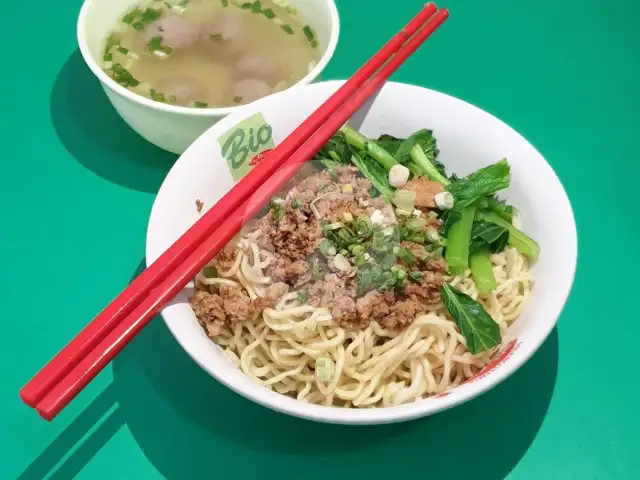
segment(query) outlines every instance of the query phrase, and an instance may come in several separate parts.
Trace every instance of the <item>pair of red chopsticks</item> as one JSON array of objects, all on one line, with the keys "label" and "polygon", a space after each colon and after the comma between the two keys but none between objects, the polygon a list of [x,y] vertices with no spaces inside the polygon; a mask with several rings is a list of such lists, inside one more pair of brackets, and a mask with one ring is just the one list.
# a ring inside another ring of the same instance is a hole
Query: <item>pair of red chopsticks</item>
[{"label": "pair of red chopsticks", "polygon": [[385,83],[392,74],[449,16],[448,9],[438,10],[434,4],[428,4],[414,18],[287,138],[261,161],[188,231],[121,293],[38,373],[19,393],[26,404],[35,408],[44,419],[51,420],[141,331],[161,308],[181,291],[185,286],[240,230],[245,222],[254,217],[300,168],[303,163],[311,159],[340,127]]}]

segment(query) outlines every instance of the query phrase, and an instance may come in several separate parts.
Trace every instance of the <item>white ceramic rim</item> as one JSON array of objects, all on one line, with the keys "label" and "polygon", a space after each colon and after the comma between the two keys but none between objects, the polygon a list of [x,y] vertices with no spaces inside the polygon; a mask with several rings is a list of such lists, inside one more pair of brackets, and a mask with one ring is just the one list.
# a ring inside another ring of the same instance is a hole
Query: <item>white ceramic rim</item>
[{"label": "white ceramic rim", "polygon": [[[228,115],[246,106],[242,105],[232,107],[216,108],[205,108],[199,109],[188,107],[176,106],[157,102],[137,94],[120,85],[105,73],[92,56],[87,45],[85,32],[89,9],[95,0],[86,0],[82,5],[77,24],[77,39],[81,54],[93,74],[107,87],[115,93],[131,101],[150,108],[165,112],[196,117],[215,117]],[[335,53],[340,34],[340,20],[335,0],[324,0],[329,7],[331,27],[330,39],[324,54],[313,70],[290,88],[294,88],[309,84],[321,74]]]},{"label": "white ceramic rim", "polygon": [[[507,124],[491,114],[472,104],[438,91],[415,85],[398,82],[386,82],[387,85],[402,85],[430,91],[479,110],[491,117],[529,145],[543,161],[543,168],[557,180],[560,189],[562,204],[558,204],[558,209],[563,211],[567,221],[567,229],[563,233],[563,239],[571,253],[567,267],[570,281],[562,286],[562,301],[557,304],[551,319],[542,333],[535,338],[520,344],[518,353],[488,375],[475,380],[464,393],[453,396],[439,397],[437,404],[429,403],[427,399],[396,406],[370,409],[346,409],[306,403],[268,389],[258,384],[252,384],[248,387],[236,383],[225,375],[226,366],[219,369],[213,368],[192,353],[190,348],[172,328],[170,323],[163,317],[168,328],[174,337],[189,356],[204,370],[228,388],[254,402],[278,412],[314,421],[325,423],[357,425],[398,423],[435,414],[466,402],[497,386],[522,367],[540,347],[549,336],[565,306],[574,282],[577,262],[578,243],[575,217],[566,191],[555,171],[533,145]],[[147,232],[146,248],[149,252],[150,238],[153,223],[159,219],[155,201],[150,214]],[[343,85],[343,79],[314,83],[304,88],[312,88],[330,84]],[[284,91],[268,97],[263,100],[278,102],[277,97],[288,94]],[[159,191],[158,197],[171,174],[170,171]],[[209,130],[221,127],[214,125],[201,136],[209,135]],[[146,261],[148,267],[149,261],[147,256]],[[179,163],[179,158],[173,168]]]}]

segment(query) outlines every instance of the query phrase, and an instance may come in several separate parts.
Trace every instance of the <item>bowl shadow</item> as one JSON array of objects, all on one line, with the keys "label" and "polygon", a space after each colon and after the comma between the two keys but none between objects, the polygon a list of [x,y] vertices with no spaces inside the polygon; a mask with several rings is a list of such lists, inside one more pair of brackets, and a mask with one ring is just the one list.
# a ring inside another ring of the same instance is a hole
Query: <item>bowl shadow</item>
[{"label": "bowl shadow", "polygon": [[[326,480],[329,466],[332,478],[393,478],[398,476],[400,467],[408,467],[411,472],[428,472],[430,478],[453,480],[503,480],[518,463],[536,437],[550,404],[557,377],[559,344],[557,328],[533,357],[516,373],[492,390],[469,402],[431,417],[404,423],[378,426],[351,426],[320,424],[279,414],[251,402],[232,392],[205,373],[186,354],[171,335],[161,318],[155,318],[113,362],[113,380],[19,476],[17,480],[39,480],[45,478],[64,480],[74,478],[125,425],[143,453],[156,470],[167,480],[208,479],[220,472],[233,472],[234,478],[258,478],[268,472],[282,472],[287,479],[296,472],[304,472],[305,480]],[[145,265],[141,261],[136,276]]]},{"label": "bowl shadow", "polygon": [[[379,477],[398,474],[399,451],[405,459],[422,459],[432,478],[493,480],[505,478],[523,456],[534,439],[544,419],[554,390],[557,375],[559,342],[557,328],[528,363],[500,385],[470,402],[434,416],[406,423],[377,426],[351,426],[320,424],[279,414],[251,402],[229,390],[198,367],[187,355],[171,335],[161,318],[156,318],[113,363],[113,392],[132,435],[148,459],[168,480],[210,478],[214,464],[216,471],[237,471],[240,465],[243,476],[256,478],[272,467],[275,471],[292,456],[299,456],[299,468],[303,468],[308,458],[326,460],[338,457],[354,460],[340,463],[339,476],[368,475]],[[305,469],[305,477],[325,479],[326,469]],[[385,454],[390,448],[393,455]]]},{"label": "bowl shadow", "polygon": [[85,64],[79,50],[75,50],[65,63],[56,78],[50,97],[50,115],[57,135],[66,149],[81,166],[108,181],[133,190],[152,193],[156,193],[165,177],[175,161],[177,156],[152,145],[132,130],[119,116],[107,98],[100,83]]}]

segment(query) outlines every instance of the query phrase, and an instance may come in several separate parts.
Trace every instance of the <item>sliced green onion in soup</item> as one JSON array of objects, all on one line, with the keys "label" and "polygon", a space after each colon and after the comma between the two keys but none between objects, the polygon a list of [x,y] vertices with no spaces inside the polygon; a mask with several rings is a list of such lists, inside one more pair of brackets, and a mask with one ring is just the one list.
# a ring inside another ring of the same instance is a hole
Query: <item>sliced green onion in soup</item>
[{"label": "sliced green onion in soup", "polygon": [[312,48],[318,47],[317,46],[317,40],[315,39],[315,35],[313,31],[309,25],[305,25],[302,30],[310,44]]},{"label": "sliced green onion in soup", "polygon": [[286,24],[285,24],[281,26],[282,30],[284,30],[287,34],[292,35],[295,33],[293,29],[290,25]]}]

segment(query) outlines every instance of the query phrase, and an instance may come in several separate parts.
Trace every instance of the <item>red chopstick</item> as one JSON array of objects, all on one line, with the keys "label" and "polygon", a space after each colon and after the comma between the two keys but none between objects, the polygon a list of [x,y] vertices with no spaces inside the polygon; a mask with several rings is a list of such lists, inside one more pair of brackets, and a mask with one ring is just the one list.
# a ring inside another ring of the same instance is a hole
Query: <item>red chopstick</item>
[{"label": "red chopstick", "polygon": [[26,404],[33,407],[99,343],[165,278],[200,244],[261,184],[332,115],[335,110],[348,98],[402,46],[438,9],[431,2],[397,34],[324,104],[320,107],[287,138],[270,153],[269,160],[260,163],[187,232],[150,266],[144,271],[42,369],[24,386],[20,393],[21,397]]},{"label": "red chopstick", "polygon": [[[244,223],[255,216],[272,197],[299,169],[302,164],[311,158],[369,97],[385,83],[390,76],[448,17],[448,10],[442,10],[408,42],[357,92],[292,155],[283,166],[255,191],[236,211],[236,215],[231,215],[224,220],[218,229],[203,242],[169,275],[111,332],[61,381],[52,390],[36,407],[42,417],[49,420],[53,418],[111,361],[148,323],[163,305],[177,295],[185,286],[239,231]],[[270,155],[265,161],[271,161]]]}]

